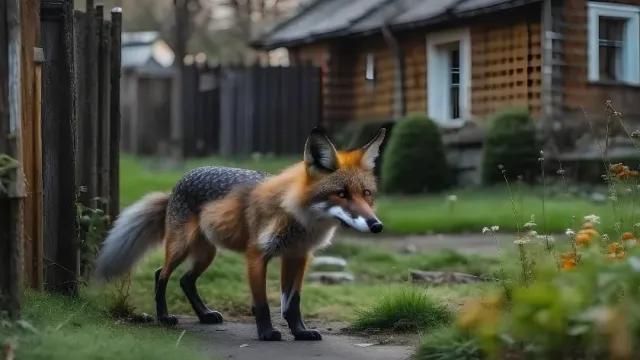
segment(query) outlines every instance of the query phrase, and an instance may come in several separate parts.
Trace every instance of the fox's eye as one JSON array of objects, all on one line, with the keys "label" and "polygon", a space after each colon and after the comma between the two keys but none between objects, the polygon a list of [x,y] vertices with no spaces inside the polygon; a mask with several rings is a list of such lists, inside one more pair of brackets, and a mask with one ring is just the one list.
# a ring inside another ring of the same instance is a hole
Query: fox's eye
[{"label": "fox's eye", "polygon": [[337,196],[343,199],[346,198],[346,192],[343,190],[339,191],[338,191],[337,195],[339,195]]},{"label": "fox's eye", "polygon": [[364,196],[371,196],[371,191],[367,189],[365,190],[364,191]]}]

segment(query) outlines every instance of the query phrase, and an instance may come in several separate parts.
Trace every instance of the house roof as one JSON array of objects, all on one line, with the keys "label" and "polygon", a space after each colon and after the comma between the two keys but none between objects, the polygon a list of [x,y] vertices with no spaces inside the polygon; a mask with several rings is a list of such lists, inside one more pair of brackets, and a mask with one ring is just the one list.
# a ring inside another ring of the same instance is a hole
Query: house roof
[{"label": "house roof", "polygon": [[542,1],[543,0],[351,0],[347,2],[343,0],[316,0],[302,9],[298,14],[284,21],[268,32],[251,43],[254,47],[268,50],[280,47],[288,47],[338,37],[367,35],[381,31],[381,27],[386,24],[391,30],[401,30],[444,22],[453,18],[472,17],[480,14],[512,8]]},{"label": "house roof", "polygon": [[137,68],[144,67],[151,63],[156,63],[162,67],[168,67],[172,65],[175,55],[169,46],[161,38],[159,33],[154,31],[147,31],[143,32],[122,32],[122,48],[121,52],[122,68]]}]

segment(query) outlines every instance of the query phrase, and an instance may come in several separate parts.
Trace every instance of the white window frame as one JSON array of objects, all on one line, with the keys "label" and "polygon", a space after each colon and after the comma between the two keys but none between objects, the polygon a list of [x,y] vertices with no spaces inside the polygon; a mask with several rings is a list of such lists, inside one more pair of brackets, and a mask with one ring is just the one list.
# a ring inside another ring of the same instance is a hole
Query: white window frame
[{"label": "white window frame", "polygon": [[621,80],[616,82],[634,85],[640,84],[640,6],[609,3],[593,2],[588,2],[588,80],[595,82],[600,81],[599,52],[599,18],[603,16],[627,20],[623,36],[622,59],[622,69]]},{"label": "white window frame", "polygon": [[[445,127],[461,127],[470,117],[470,109],[469,104],[471,80],[471,45],[469,28],[459,28],[427,34],[427,57],[427,104],[428,116]],[[450,82],[448,51],[443,51],[441,46],[455,42],[459,42],[460,66],[460,78],[459,95],[460,115],[459,119],[451,119],[450,94],[448,90]]]},{"label": "white window frame", "polygon": [[375,81],[375,57],[374,53],[367,53],[366,57],[365,74],[365,80],[371,82]]}]

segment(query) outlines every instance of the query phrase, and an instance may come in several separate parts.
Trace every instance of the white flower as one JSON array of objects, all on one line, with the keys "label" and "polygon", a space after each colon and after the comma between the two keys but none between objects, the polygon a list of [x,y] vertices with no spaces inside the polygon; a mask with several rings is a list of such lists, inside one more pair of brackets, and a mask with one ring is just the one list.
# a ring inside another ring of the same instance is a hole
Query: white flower
[{"label": "white flower", "polygon": [[600,221],[600,217],[592,214],[593,215],[588,215],[584,217],[584,219],[586,222],[590,222],[594,224],[598,224]]},{"label": "white flower", "polygon": [[555,239],[553,236],[549,235],[538,235],[537,238],[538,239],[542,242],[549,243],[555,243]]},{"label": "white flower", "polygon": [[526,238],[519,238],[521,239],[516,239],[513,243],[518,245],[522,245],[530,243],[531,240]]},{"label": "white flower", "polygon": [[533,237],[539,236],[538,235],[538,233],[536,231],[532,230],[528,232],[527,235]]},{"label": "white flower", "polygon": [[499,230],[499,226],[495,226],[496,225],[490,227],[484,227],[482,230],[482,232],[483,234],[489,232],[495,233],[496,232]]},{"label": "white flower", "polygon": [[530,221],[524,224],[523,227],[526,229],[528,229],[536,227],[538,225],[535,222],[535,216],[533,215],[531,215],[531,217]]},{"label": "white flower", "polygon": [[575,235],[575,231],[571,229],[567,229],[565,233],[567,236],[572,237]]},{"label": "white flower", "polygon": [[452,202],[456,202],[457,200],[457,196],[455,195],[448,195],[447,198],[448,201]]}]

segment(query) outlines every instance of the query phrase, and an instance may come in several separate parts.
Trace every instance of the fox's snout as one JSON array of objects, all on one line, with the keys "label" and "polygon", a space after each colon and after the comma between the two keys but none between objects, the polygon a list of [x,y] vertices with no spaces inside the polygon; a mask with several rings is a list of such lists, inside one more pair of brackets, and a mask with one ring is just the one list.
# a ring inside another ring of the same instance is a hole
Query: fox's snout
[{"label": "fox's snout", "polygon": [[342,224],[361,232],[380,233],[383,229],[383,224],[373,213],[370,207],[366,205],[365,211],[357,211],[358,209],[343,208],[341,205],[335,205],[328,208],[328,213],[342,222]]}]

